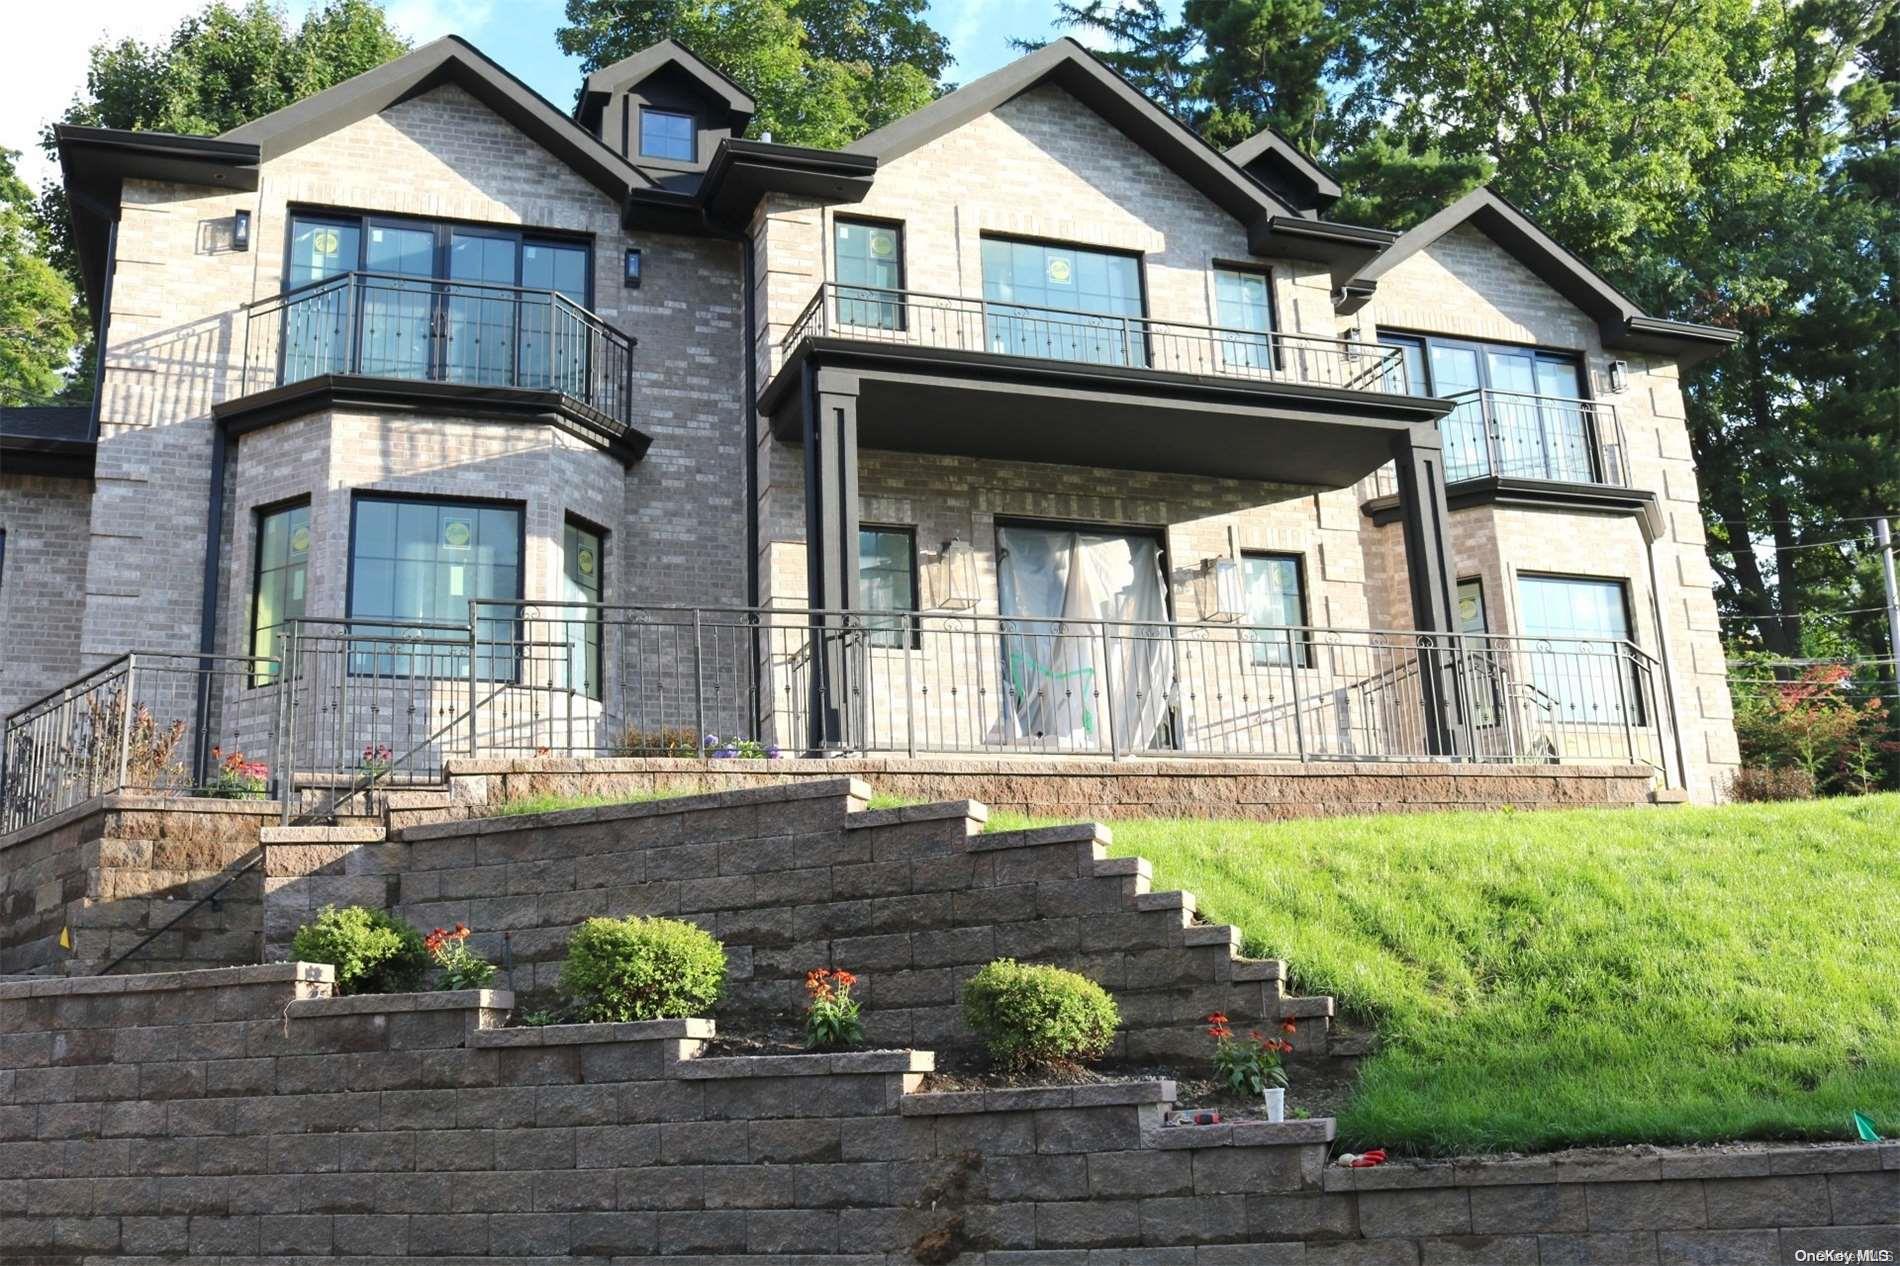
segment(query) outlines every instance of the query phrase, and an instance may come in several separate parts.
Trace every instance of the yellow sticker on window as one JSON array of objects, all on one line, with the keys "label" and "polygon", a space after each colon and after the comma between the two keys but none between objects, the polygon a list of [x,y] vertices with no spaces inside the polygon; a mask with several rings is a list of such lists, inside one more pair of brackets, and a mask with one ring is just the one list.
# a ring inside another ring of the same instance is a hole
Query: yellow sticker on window
[{"label": "yellow sticker on window", "polygon": [[875,256],[887,257],[893,254],[895,246],[894,237],[888,232],[873,232],[869,239],[870,253]]},{"label": "yellow sticker on window", "polygon": [[326,256],[336,254],[340,246],[339,234],[333,230],[324,229],[319,231],[312,236],[312,246],[318,254]]},{"label": "yellow sticker on window", "polygon": [[289,548],[294,553],[304,553],[308,551],[310,540],[310,533],[307,526],[299,526],[292,531],[289,540]]},{"label": "yellow sticker on window", "polygon": [[1072,264],[1069,259],[1061,257],[1051,257],[1048,261],[1046,267],[1046,274],[1049,281],[1059,284],[1069,284],[1072,274]]},{"label": "yellow sticker on window", "polygon": [[445,520],[443,528],[443,544],[449,548],[462,549],[468,546],[472,537],[472,529],[468,520],[452,518]]},{"label": "yellow sticker on window", "polygon": [[593,575],[596,564],[594,552],[590,549],[583,547],[577,553],[577,568],[582,575]]}]

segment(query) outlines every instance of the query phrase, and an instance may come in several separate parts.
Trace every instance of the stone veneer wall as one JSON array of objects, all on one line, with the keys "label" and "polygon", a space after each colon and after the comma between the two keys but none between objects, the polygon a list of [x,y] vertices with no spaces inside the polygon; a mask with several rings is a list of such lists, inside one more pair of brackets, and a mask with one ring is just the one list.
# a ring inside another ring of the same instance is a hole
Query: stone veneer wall
[{"label": "stone veneer wall", "polygon": [[[280,806],[263,803],[116,795],[95,799],[30,828],[0,836],[0,972],[90,971],[132,948],[217,885],[258,848],[259,827],[278,818]],[[241,876],[217,897],[140,951],[136,965],[149,970],[212,967],[257,961],[261,944],[261,883],[254,872]],[[70,950],[57,944],[62,927],[70,932]]]},{"label": "stone veneer wall", "polygon": [[[1044,817],[1210,817],[1272,820],[1368,813],[1633,806],[1647,803],[1653,771],[1643,766],[1461,765],[1358,762],[1323,763],[1051,757],[980,758],[948,756],[753,761],[655,758],[491,760],[451,760],[447,766],[457,814],[473,815],[504,801],[542,795],[631,795],[688,788],[717,791],[818,779],[859,777],[872,783],[876,794],[906,801],[976,800],[994,810]],[[427,809],[405,821],[400,813],[393,820],[398,826],[432,820]]]},{"label": "stone veneer wall", "polygon": [[1900,1145],[1560,1157],[1351,1171],[1326,1168],[1332,1121],[1165,1126],[1177,1087],[1167,1081],[993,1091],[924,1093],[931,1054],[914,1051],[751,1057],[708,1056],[709,1021],[503,1029],[511,996],[487,991],[335,998],[329,967],[287,964],[222,971],[0,984],[0,1258],[46,1264],[138,1260],[559,1260],[626,1266],[764,1261],[820,1266],[959,1263],[963,1266],[1257,1266],[1286,1263],[1799,1261],[1814,1251],[1900,1248]]}]

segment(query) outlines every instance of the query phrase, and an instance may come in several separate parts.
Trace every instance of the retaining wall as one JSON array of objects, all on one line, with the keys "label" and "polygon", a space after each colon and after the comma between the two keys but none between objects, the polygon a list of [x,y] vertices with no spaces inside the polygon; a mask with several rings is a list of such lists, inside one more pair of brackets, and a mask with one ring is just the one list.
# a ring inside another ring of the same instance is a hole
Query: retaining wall
[{"label": "retaining wall", "polygon": [[[258,848],[259,826],[277,820],[282,807],[271,803],[124,795],[93,799],[35,826],[0,837],[0,972],[90,971],[133,947],[219,883]],[[211,905],[202,906],[139,953],[138,966],[148,969],[192,969],[259,961],[261,943],[261,884],[256,873],[240,877]],[[62,928],[69,934],[70,948],[58,944]]]},{"label": "retaining wall", "polygon": [[0,984],[0,1258],[41,1263],[178,1260],[237,1263],[320,1255],[342,1261],[495,1259],[606,1264],[771,1262],[831,1266],[961,1263],[965,1266],[1251,1266],[1274,1263],[1797,1261],[1815,1250],[1900,1247],[1900,1146],[1552,1158],[1355,1171],[1326,1168],[1331,1121],[1167,1127],[1170,1082],[919,1094],[928,1051],[722,1058],[704,1055],[710,1021],[502,1029],[511,998],[491,991],[333,998],[329,967],[283,964],[208,972]]},{"label": "retaining wall", "polygon": [[1235,817],[1270,820],[1315,816],[1464,809],[1618,807],[1647,803],[1654,770],[1639,765],[1450,765],[1439,763],[1293,762],[1055,757],[892,757],[855,759],[751,761],[648,758],[607,759],[451,760],[448,776],[465,808],[533,795],[628,794],[688,785],[712,792],[801,780],[858,777],[872,783],[881,795],[912,801],[978,800],[997,810],[1046,817]]},{"label": "retaining wall", "polygon": [[283,955],[296,928],[324,904],[385,905],[421,928],[469,923],[479,950],[512,964],[516,990],[551,993],[574,926],[591,916],[666,915],[693,920],[724,941],[733,965],[731,987],[719,1014],[762,1018],[803,1008],[805,973],[821,965],[847,968],[860,976],[867,1030],[874,1041],[937,1046],[968,1043],[959,1007],[960,986],[979,966],[1001,956],[1066,965],[1093,977],[1116,995],[1125,1023],[1115,1054],[1136,1060],[1206,1060],[1205,1015],[1218,1009],[1242,1027],[1292,1019],[1296,1047],[1324,1050],[1333,1000],[1289,996],[1285,963],[1241,958],[1236,928],[1197,925],[1192,894],[1151,891],[1151,872],[1141,858],[1107,858],[1108,830],[1095,824],[985,833],[986,809],[970,800],[886,811],[865,809],[870,788],[855,780],[835,779],[589,809],[409,827],[386,843],[373,830],[265,830],[266,952]]}]

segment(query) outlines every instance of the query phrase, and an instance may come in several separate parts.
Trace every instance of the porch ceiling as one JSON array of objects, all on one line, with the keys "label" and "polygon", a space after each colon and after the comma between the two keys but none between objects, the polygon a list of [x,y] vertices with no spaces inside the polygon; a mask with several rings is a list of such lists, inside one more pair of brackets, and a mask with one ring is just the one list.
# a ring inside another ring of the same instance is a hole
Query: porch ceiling
[{"label": "porch ceiling", "polygon": [[1442,416],[1450,405],[1431,399],[1303,384],[1247,381],[1133,368],[1062,363],[990,354],[907,347],[866,346],[854,341],[813,337],[802,344],[769,384],[759,403],[778,439],[797,442],[804,436],[805,375],[811,373],[814,391],[856,396],[858,443],[865,448],[1277,482],[1331,488],[1348,486],[1392,459],[1392,439]]}]

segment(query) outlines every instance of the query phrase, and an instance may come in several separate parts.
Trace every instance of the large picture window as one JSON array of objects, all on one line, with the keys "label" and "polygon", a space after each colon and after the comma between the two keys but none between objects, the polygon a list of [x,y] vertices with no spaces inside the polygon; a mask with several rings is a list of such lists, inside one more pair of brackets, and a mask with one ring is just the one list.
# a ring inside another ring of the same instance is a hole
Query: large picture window
[{"label": "large picture window", "polygon": [[981,249],[984,297],[987,302],[986,339],[991,352],[1102,364],[1145,364],[1147,358],[1140,262],[1137,256],[1066,245],[985,237]]},{"label": "large picture window", "polygon": [[1531,681],[1565,722],[1643,725],[1643,707],[1633,666],[1621,644],[1632,640],[1627,585],[1622,580],[1579,577],[1522,575],[1518,581],[1521,632],[1528,638],[1544,640],[1529,644]]},{"label": "large picture window", "polygon": [[[1247,624],[1257,629],[1302,628],[1307,624],[1307,607],[1301,558],[1295,554],[1245,553],[1242,559]],[[1254,632],[1249,635],[1253,645],[1253,663],[1260,666],[1308,666],[1308,649],[1305,638],[1297,634],[1288,635]]]},{"label": "large picture window", "polygon": [[[365,637],[386,639],[387,646],[366,646],[353,659],[353,672],[411,672],[409,658],[380,658],[401,650],[405,624],[466,625],[471,602],[498,601],[511,604],[522,596],[523,514],[519,506],[488,503],[358,496],[352,532],[349,614],[354,622],[390,620],[389,628]],[[507,605],[478,609],[477,637],[483,648],[477,672],[486,679],[508,679],[514,675],[513,632],[516,613]],[[438,661],[425,669],[432,675],[442,675],[445,667]],[[435,658],[455,659],[454,652],[444,649]]]},{"label": "large picture window", "polygon": [[899,649],[907,644],[907,628],[915,624],[907,615],[919,609],[914,532],[910,529],[865,526],[859,532],[860,577],[859,582],[859,602],[864,611],[900,613],[884,618],[873,616],[867,620],[869,645]]},{"label": "large picture window", "polygon": [[[279,659],[288,622],[306,615],[308,564],[311,541],[308,503],[259,512],[257,519],[255,567],[249,654],[256,659]],[[265,685],[276,679],[276,670],[253,664],[252,683]]]},{"label": "large picture window", "polygon": [[861,222],[839,218],[834,225],[834,266],[839,287],[838,320],[844,324],[877,329],[898,330],[904,329],[904,308],[899,293],[903,288],[903,242],[901,225]]},{"label": "large picture window", "polygon": [[1411,394],[1453,399],[1457,405],[1444,423],[1446,478],[1453,482],[1490,475],[1587,483],[1597,478],[1592,429],[1580,358],[1573,353],[1423,335],[1384,333],[1379,342],[1402,351]]},{"label": "large picture window", "polygon": [[396,218],[297,212],[291,216],[285,280],[293,294],[284,302],[279,374],[283,384],[337,372],[561,391],[586,396],[590,343],[579,315],[548,292],[582,309],[589,307],[590,250],[586,242],[543,237],[505,226],[456,225]]}]

